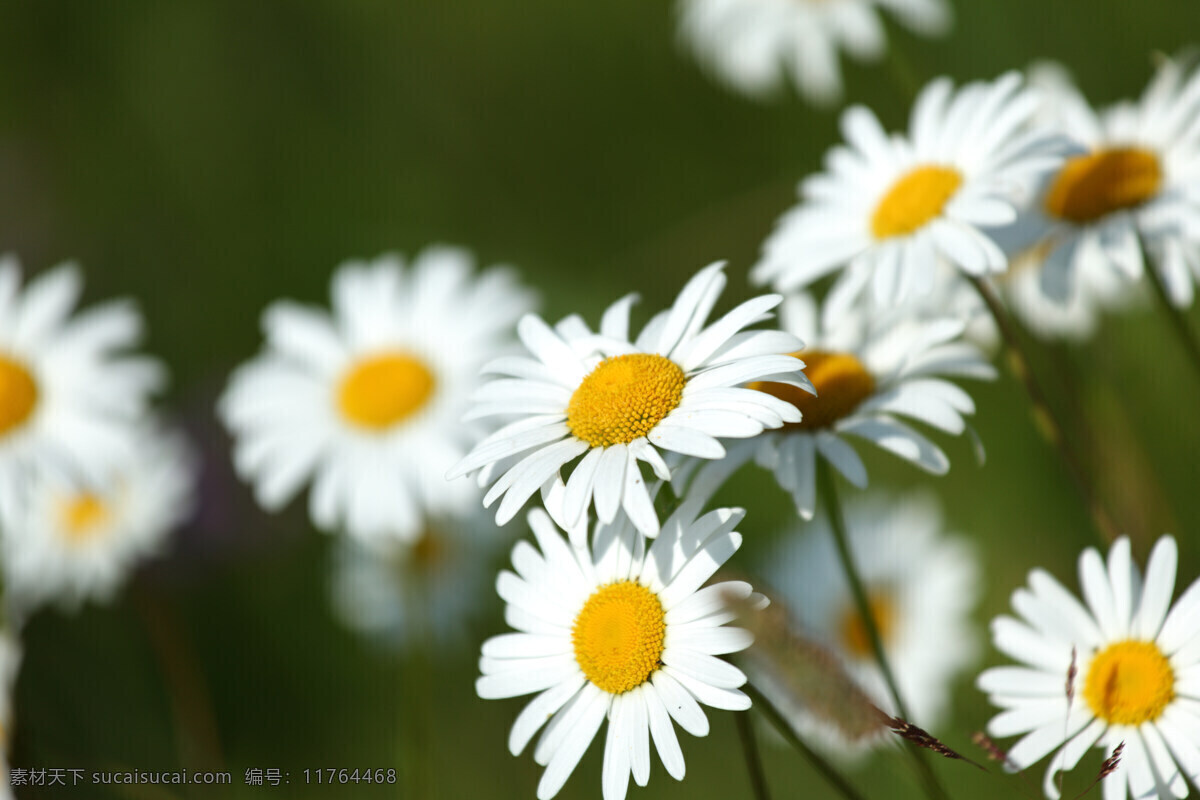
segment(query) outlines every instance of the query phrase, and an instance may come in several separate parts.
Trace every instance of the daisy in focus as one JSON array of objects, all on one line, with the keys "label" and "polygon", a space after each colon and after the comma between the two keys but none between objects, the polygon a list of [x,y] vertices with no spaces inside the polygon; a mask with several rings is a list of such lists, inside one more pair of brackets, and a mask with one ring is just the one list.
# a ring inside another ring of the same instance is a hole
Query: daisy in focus
[{"label": "daisy in focus", "polygon": [[764,96],[778,89],[784,77],[789,75],[799,92],[811,102],[826,105],[839,101],[843,91],[839,60],[840,48],[861,61],[876,60],[884,54],[887,40],[877,9],[890,11],[903,25],[920,34],[930,36],[945,33],[951,25],[950,7],[942,0],[682,0],[679,9],[681,38],[712,71],[735,89],[751,96]]},{"label": "daisy in focus", "polygon": [[[1086,151],[1068,159],[1044,180],[1035,198],[1018,222],[1014,236],[1041,252],[1038,288],[1046,298],[1060,306],[1068,303],[1075,292],[1089,290],[1098,280],[1125,286],[1141,277],[1147,260],[1153,261],[1173,303],[1190,306],[1200,265],[1200,93],[1200,69],[1190,73],[1177,61],[1165,60],[1138,102],[1122,102],[1097,114],[1061,70],[1042,68],[1030,73],[1043,90],[1045,111],[1036,120],[1042,128],[1064,134]],[[1117,277],[1096,278],[1095,272],[1117,272]]]},{"label": "daisy in focus", "polygon": [[790,493],[801,517],[812,518],[816,500],[816,459],[823,458],[858,489],[868,485],[867,470],[850,441],[862,438],[933,474],[945,474],[951,465],[943,450],[922,433],[901,420],[912,419],[949,434],[960,435],[967,429],[963,416],[975,413],[972,397],[945,377],[993,379],[996,372],[975,346],[962,339],[967,323],[960,319],[926,317],[918,320],[905,313],[872,314],[859,307],[835,315],[819,314],[815,301],[806,292],[789,296],[781,310],[781,327],[809,344],[804,352],[805,372],[817,392],[815,397],[790,385],[758,381],[750,386],[794,405],[802,411],[802,420],[731,448],[727,464],[709,469],[731,471],[752,458],[774,473],[781,488]]},{"label": "daisy in focus", "polygon": [[[610,524],[622,508],[642,534],[656,536],[660,525],[639,462],[647,463],[659,479],[668,480],[672,471],[659,451],[716,460],[726,456],[719,438],[747,438],[801,419],[795,406],[774,396],[742,387],[749,381],[769,380],[812,391],[794,354],[804,344],[790,333],[742,329],[765,318],[783,298],[768,294],[744,302],[710,325],[704,325],[727,281],[720,262],[701,270],[683,288],[671,309],[657,314],[632,341],[629,334],[629,311],[636,297],[629,295],[608,307],[597,336],[577,317],[567,317],[553,329],[534,314],[523,317],[517,332],[533,358],[502,358],[488,365],[485,371],[504,376],[480,387],[470,417],[504,415],[517,418],[484,440],[447,475],[452,478],[487,468],[531,450],[501,474],[483,499],[486,507],[503,495],[496,517],[497,524],[508,522],[535,491],[562,491],[559,522],[568,530],[575,529],[593,503],[600,521]],[[559,470],[582,455],[563,487]]]},{"label": "daisy in focus", "polygon": [[842,115],[841,126],[849,145],[837,146],[826,155],[826,171],[800,184],[801,203],[780,219],[751,275],[757,282],[772,282],[779,292],[807,285],[845,267],[832,291],[839,304],[848,304],[871,283],[877,304],[895,305],[911,294],[927,294],[932,290],[940,264],[948,264],[973,277],[1004,272],[1009,260],[986,229],[1014,222],[1024,189],[1061,162],[1065,143],[1057,136],[1028,127],[1039,101],[1017,73],[1008,73],[993,81],[966,84],[956,91],[948,78],[935,79],[919,94],[912,111],[908,135],[886,133],[876,116],[864,107],[852,107]]},{"label": "daisy in focus", "polygon": [[96,486],[84,486],[61,475],[48,474],[33,482],[17,513],[4,518],[2,541],[5,597],[19,612],[27,613],[45,602],[56,601],[68,609],[77,609],[84,600],[108,601],[137,563],[160,550],[170,532],[192,512],[196,467],[183,437],[148,427],[136,433],[132,454]]},{"label": "daisy in focus", "polygon": [[[945,536],[940,508],[931,494],[895,497],[874,493],[849,501],[845,509],[850,548],[861,575],[873,615],[901,693],[916,724],[931,730],[946,716],[953,681],[972,660],[978,650],[969,615],[978,597],[979,568],[973,552],[963,540]],[[801,529],[789,531],[764,563],[764,576],[774,586],[804,634],[829,647],[843,662],[849,674],[880,708],[897,714],[835,550],[828,521],[823,515]],[[851,743],[835,726],[799,709],[791,709],[790,719],[797,732],[839,754],[858,754],[893,737],[889,733]]]},{"label": "daisy in focus", "polygon": [[0,257],[0,518],[15,513],[31,480],[46,472],[62,479],[98,481],[113,464],[129,457],[130,431],[147,410],[150,394],[162,385],[164,373],[157,361],[128,353],[140,340],[143,320],[127,301],[113,301],[72,315],[83,288],[79,268],[65,264],[33,278],[22,291],[20,269],[15,257]]},{"label": "daisy in focus", "polygon": [[1110,753],[1123,741],[1125,746],[1119,769],[1103,781],[1105,800],[1153,797],[1187,797],[1186,779],[1200,780],[1200,583],[1194,581],[1173,606],[1171,602],[1176,577],[1177,549],[1174,539],[1165,535],[1155,544],[1144,578],[1131,559],[1129,538],[1121,537],[1110,549],[1107,565],[1095,549],[1088,548],[1078,560],[1083,604],[1044,570],[1031,571],[1028,586],[1013,593],[1012,604],[1020,618],[1001,616],[992,621],[995,647],[1022,665],[995,667],[980,674],[977,684],[1002,711],[988,723],[991,736],[1023,736],[1007,753],[1014,767],[1024,769],[1054,751],[1044,782],[1045,793],[1054,800],[1059,797],[1057,773],[1071,770],[1093,745]]},{"label": "daisy in focus", "polygon": [[330,588],[333,609],[343,624],[394,650],[430,642],[458,643],[467,639],[467,623],[480,606],[480,590],[489,583],[492,558],[501,542],[490,516],[475,504],[473,513],[458,517],[427,521],[416,541],[387,540],[369,543],[350,537],[339,537],[333,555]]},{"label": "daisy in focus", "polygon": [[604,800],[624,799],[630,774],[639,786],[647,785],[651,766],[651,738],[667,773],[681,781],[686,767],[673,724],[696,736],[706,736],[710,726],[700,704],[727,710],[748,710],[751,700],[738,689],[746,680],[744,673],[716,656],[745,650],[753,639],[745,629],[724,627],[736,614],[725,606],[729,596],[759,605],[766,600],[753,594],[749,584],[734,581],[700,588],[740,546],[741,536],[733,530],[745,513],[721,508],[693,521],[677,513],[665,522],[660,536],[650,544],[622,515],[613,525],[598,525],[592,548],[570,546],[540,508],[528,516],[539,548],[521,540],[512,551],[515,571],[500,574],[496,588],[506,603],[506,621],[519,631],[494,637],[484,642],[476,691],[484,700],[538,694],[517,717],[509,737],[509,751],[518,756],[540,729],[533,759],[546,768],[537,789],[538,800],[547,800],[558,793],[607,718],[608,722],[603,764],[602,785]]},{"label": "daisy in focus", "polygon": [[398,256],[384,256],[370,263],[348,262],[338,269],[331,280],[332,313],[284,300],[272,304],[262,316],[267,342],[262,354],[237,370],[219,404],[220,415],[235,437],[234,461],[239,474],[254,483],[257,501],[270,512],[280,509],[310,482],[309,511],[314,524],[326,530],[341,529],[362,539],[398,538],[412,543],[420,534],[425,517],[460,514],[475,498],[477,489],[467,481],[447,482],[443,475],[480,437],[484,431],[460,421],[482,365],[509,347],[509,329],[532,302],[507,270],[492,269],[472,277],[473,259],[465,250],[432,246],[421,253],[408,268]]}]

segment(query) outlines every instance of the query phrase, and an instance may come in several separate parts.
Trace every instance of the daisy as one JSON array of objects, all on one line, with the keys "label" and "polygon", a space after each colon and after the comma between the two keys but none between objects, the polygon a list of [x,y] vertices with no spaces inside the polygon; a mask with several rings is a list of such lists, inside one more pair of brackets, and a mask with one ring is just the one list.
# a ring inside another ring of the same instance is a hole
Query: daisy
[{"label": "daisy", "polygon": [[1166,59],[1138,102],[1122,102],[1097,114],[1061,69],[1042,67],[1031,71],[1031,79],[1042,87],[1045,111],[1036,119],[1042,128],[1063,133],[1084,150],[1043,180],[1035,198],[1017,223],[1016,237],[1039,248],[1043,260],[1038,288],[1059,306],[1097,280],[1093,273],[1114,271],[1130,282],[1141,277],[1147,257],[1154,261],[1173,301],[1182,307],[1191,303],[1195,276],[1200,274],[1200,105],[1200,69],[1188,74],[1180,63]]},{"label": "daisy", "polygon": [[613,525],[598,525],[593,548],[570,546],[540,508],[528,516],[541,552],[522,540],[513,550],[514,572],[501,572],[496,588],[507,603],[505,620],[520,632],[493,637],[483,644],[477,693],[486,700],[538,693],[519,715],[509,735],[509,751],[518,756],[540,728],[545,727],[534,749],[534,761],[546,767],[537,790],[538,800],[548,800],[560,790],[604,722],[608,718],[602,779],[604,800],[624,799],[630,774],[643,787],[649,779],[651,737],[666,771],[679,781],[684,776],[684,760],[671,720],[693,735],[706,736],[710,727],[699,702],[719,709],[746,710],[751,700],[738,689],[747,680],[741,671],[715,656],[744,650],[753,640],[747,631],[723,626],[735,616],[725,605],[725,597],[741,598],[757,606],[765,602],[744,582],[726,582],[700,588],[740,546],[741,536],[732,530],[745,515],[741,510],[719,509],[693,521],[676,513],[664,523],[662,534],[649,546],[622,515]]},{"label": "daisy", "polygon": [[5,592],[12,604],[24,613],[47,601],[57,600],[69,608],[76,608],[86,599],[108,600],[137,562],[161,549],[166,537],[192,511],[195,468],[188,446],[180,436],[148,428],[136,433],[131,456],[115,467],[104,482],[89,487],[58,474],[48,474],[32,483],[30,491],[16,514],[4,520],[2,544]]},{"label": "daisy", "polygon": [[758,381],[750,386],[794,404],[802,412],[803,420],[731,448],[727,465],[707,468],[729,472],[752,458],[775,474],[780,487],[792,494],[799,515],[811,519],[815,506],[816,458],[823,458],[857,488],[867,487],[868,473],[848,437],[867,440],[933,474],[944,474],[950,467],[945,453],[925,435],[900,420],[908,417],[949,434],[961,434],[968,428],[962,416],[975,412],[971,396],[942,376],[993,379],[996,373],[976,347],[961,339],[967,322],[950,318],[914,319],[903,313],[877,314],[856,307],[834,315],[819,315],[815,301],[804,292],[789,296],[781,310],[781,327],[810,344],[803,353],[806,374],[817,392],[815,397],[784,384]]},{"label": "daisy", "polygon": [[218,409],[235,438],[234,459],[238,473],[254,483],[257,501],[270,512],[282,508],[310,481],[309,512],[316,526],[371,539],[391,536],[411,542],[419,536],[426,515],[455,515],[474,501],[475,488],[465,481],[449,483],[442,476],[481,435],[480,428],[460,422],[482,365],[506,350],[510,328],[531,302],[507,270],[492,269],[472,278],[473,258],[464,250],[433,246],[420,254],[409,268],[399,256],[383,256],[371,263],[347,262],[334,273],[331,284],[333,314],[285,300],[271,304],[262,317],[268,344],[262,354],[236,371]]},{"label": "daisy", "polygon": [[141,339],[141,317],[128,301],[115,301],[72,315],[82,289],[80,271],[73,265],[64,265],[38,276],[21,289],[20,267],[14,257],[0,257],[0,515],[12,513],[33,476],[45,472],[95,481],[116,461],[129,457],[129,429],[146,412],[150,393],[161,385],[164,375],[158,362],[126,352]]},{"label": "daisy", "polygon": [[330,588],[334,611],[344,624],[384,645],[398,649],[433,642],[458,643],[467,637],[466,623],[479,606],[479,589],[488,583],[489,562],[501,542],[489,515],[476,506],[476,512],[462,517],[427,520],[419,537],[413,543],[396,540],[369,542],[341,536],[334,552]]},{"label": "daisy", "polygon": [[518,334],[534,358],[504,358],[490,364],[485,370],[505,376],[480,387],[471,416],[508,415],[520,417],[482,441],[448,476],[453,478],[532,450],[501,475],[484,498],[485,507],[504,495],[496,516],[498,525],[510,520],[540,486],[544,492],[560,483],[559,469],[582,455],[564,486],[562,527],[573,529],[593,502],[601,522],[612,522],[621,507],[644,535],[655,536],[660,525],[638,462],[645,461],[659,479],[669,479],[671,471],[659,450],[706,459],[721,459],[726,453],[718,438],[745,438],[801,419],[794,405],[767,394],[740,387],[751,380],[771,380],[811,390],[800,361],[790,356],[804,345],[793,335],[771,330],[743,331],[743,327],[763,319],[783,299],[776,295],[760,296],[741,304],[711,325],[704,325],[726,281],[720,262],[701,270],[681,291],[672,308],[655,316],[634,340],[629,339],[629,312],[635,296],[622,298],[606,310],[597,336],[577,317],[568,317],[553,330],[537,316],[527,315],[518,324]]},{"label": "daisy", "polygon": [[857,60],[877,60],[886,50],[885,32],[876,8],[888,10],[910,29],[925,35],[940,35],[950,28],[950,7],[942,0],[684,0],[680,5],[680,34],[685,45],[693,48],[698,58],[734,88],[750,96],[762,96],[777,90],[784,76],[789,74],[801,94],[814,103],[833,104],[843,95],[838,50],[843,48]]},{"label": "daisy", "polygon": [[[874,493],[846,502],[845,513],[850,547],[861,576],[886,653],[914,723],[929,729],[945,717],[954,679],[972,660],[978,648],[969,616],[978,596],[979,567],[972,550],[963,540],[945,536],[940,508],[932,495],[923,493],[897,497]],[[763,564],[763,575],[774,586],[804,635],[822,643],[842,659],[848,673],[879,707],[896,714],[886,682],[882,676],[836,552],[828,521],[823,514],[810,525],[788,531]],[[792,715],[796,730],[840,753],[860,753],[881,741],[877,737],[852,744],[832,725],[798,708]]]},{"label": "daisy", "polygon": [[1105,800],[1123,800],[1126,796],[1170,798],[1187,796],[1185,779],[1200,780],[1200,583],[1194,582],[1172,607],[1171,602],[1176,576],[1177,548],[1174,539],[1166,535],[1155,544],[1144,579],[1131,560],[1129,538],[1121,537],[1110,548],[1107,567],[1098,551],[1088,548],[1079,559],[1079,574],[1086,606],[1041,568],[1030,572],[1028,588],[1016,590],[1011,601],[1021,619],[1001,615],[991,623],[995,647],[1023,665],[991,668],[979,676],[978,685],[1003,712],[991,719],[988,732],[997,737],[1025,734],[1007,753],[1014,768],[1024,769],[1055,750],[1044,780],[1045,793],[1054,800],[1059,797],[1056,774],[1071,769],[1094,744],[1110,754],[1121,741],[1126,746],[1117,772],[1103,780]]},{"label": "daisy", "polygon": [[915,100],[908,136],[887,133],[868,109],[854,106],[842,115],[842,130],[850,145],[836,146],[826,156],[826,172],[809,178],[800,185],[801,203],[779,221],[751,275],[757,282],[773,282],[779,291],[802,287],[845,266],[836,292],[854,298],[871,281],[877,303],[894,306],[911,293],[928,294],[942,261],[972,276],[1004,272],[1008,258],[984,228],[1014,221],[1023,188],[1031,185],[1036,176],[1061,162],[1062,143],[1058,137],[1026,128],[1037,107],[1037,96],[1012,72],[992,82],[967,84],[955,92],[948,78],[936,79]]}]

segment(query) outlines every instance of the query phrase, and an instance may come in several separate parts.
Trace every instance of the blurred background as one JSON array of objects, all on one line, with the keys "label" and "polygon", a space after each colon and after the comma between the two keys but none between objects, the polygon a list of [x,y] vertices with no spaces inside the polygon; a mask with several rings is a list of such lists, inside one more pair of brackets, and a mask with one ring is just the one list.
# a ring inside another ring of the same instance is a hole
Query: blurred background
[{"label": "blurred background", "polygon": [[[473,689],[479,643],[504,629],[501,600],[486,586],[465,640],[399,656],[340,626],[327,599],[332,538],[312,530],[300,501],[279,517],[264,516],[228,465],[229,442],[212,411],[231,368],[259,350],[261,309],[280,296],[326,305],[329,274],[341,260],[447,242],[468,245],[484,263],[512,263],[541,295],[549,319],[578,311],[595,323],[606,304],[632,289],[642,293],[641,319],[670,300],[689,274],[717,258],[731,261],[723,309],[750,295],[745,276],[760,243],[837,135],[837,110],[816,110],[789,92],[770,104],[746,101],[713,82],[677,44],[672,6],[623,0],[581,6],[538,0],[431,1],[87,2],[0,2],[0,249],[18,254],[30,275],[69,258],[83,263],[89,301],[132,295],[148,318],[148,346],[173,372],[165,405],[204,452],[201,509],[163,557],[141,569],[112,606],[38,613],[26,630],[12,765],[97,770],[228,769],[230,787],[94,787],[26,789],[18,796],[155,798],[391,796],[533,798],[541,767],[506,752],[507,729],[524,701],[483,702]],[[1107,321],[1090,343],[1047,348],[1037,366],[1048,376],[1070,364],[1078,379],[1070,391],[1050,380],[1054,400],[1088,435],[1089,466],[1142,560],[1155,536],[1169,529],[1180,539],[1182,584],[1200,575],[1199,503],[1192,466],[1200,388],[1162,318],[1142,309]],[[988,463],[977,466],[968,441],[939,438],[954,465],[949,477],[930,479],[887,455],[862,450],[874,483],[895,487],[932,485],[944,502],[950,529],[972,539],[985,565],[979,634],[1037,564],[1075,588],[1075,557],[1094,537],[1055,455],[1033,432],[1021,389],[1006,375],[993,386],[971,386]],[[956,4],[957,25],[944,40],[917,39],[888,22],[889,43],[920,77],[988,78],[1044,57],[1064,62],[1094,104],[1137,95],[1152,73],[1152,52],[1174,53],[1194,42],[1195,2],[972,0]],[[689,777],[678,785],[655,763],[652,784],[631,797],[747,797],[749,787],[729,712],[712,712],[709,738],[681,736]],[[747,571],[788,519],[789,503],[763,474],[743,474],[718,498],[750,509],[736,566]],[[848,99],[870,105],[892,129],[905,123],[910,97],[887,63],[844,62]],[[968,739],[993,713],[968,675],[955,688],[955,718],[934,733],[969,755],[980,756]],[[779,796],[833,796],[792,751],[765,747],[767,776]],[[919,796],[906,761],[886,753],[860,765],[855,778],[875,796]],[[947,763],[936,765],[956,796],[1007,797],[1021,792],[1020,782]],[[304,785],[304,768],[397,768],[401,780],[391,787]],[[559,797],[599,798],[600,746],[595,744]],[[289,786],[245,786],[248,767],[290,772]],[[509,542],[524,533],[515,522],[496,534]],[[1000,659],[985,646],[980,666]]]}]

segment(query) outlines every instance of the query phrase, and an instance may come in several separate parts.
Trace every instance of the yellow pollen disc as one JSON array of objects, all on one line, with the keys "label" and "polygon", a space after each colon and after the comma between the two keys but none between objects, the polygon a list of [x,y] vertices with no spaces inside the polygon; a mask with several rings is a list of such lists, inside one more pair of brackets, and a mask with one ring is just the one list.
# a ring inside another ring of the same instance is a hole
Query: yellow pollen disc
[{"label": "yellow pollen disc", "polygon": [[660,667],[666,629],[664,612],[658,597],[647,588],[633,581],[623,581],[601,587],[588,599],[575,621],[572,638],[576,660],[586,677],[599,688],[611,694],[620,694],[633,689],[645,682]]},{"label": "yellow pollen disc", "polygon": [[1045,205],[1048,215],[1079,224],[1092,222],[1114,212],[1138,206],[1157,195],[1162,183],[1162,170],[1158,157],[1150,151],[1132,147],[1106,149],[1068,159],[1055,178],[1046,196]]},{"label": "yellow pollen disc", "polygon": [[878,203],[871,220],[872,235],[878,240],[911,234],[938,216],[962,183],[962,174],[954,168],[932,165],[916,167],[896,181]]},{"label": "yellow pollen disc", "polygon": [[379,431],[386,429],[414,414],[424,406],[434,391],[435,381],[433,373],[422,361],[406,353],[394,352],[367,359],[353,366],[342,379],[338,395],[338,404],[344,419],[359,427]]},{"label": "yellow pollen disc", "polygon": [[65,499],[60,509],[63,535],[71,545],[81,544],[94,536],[99,528],[109,519],[110,511],[101,498],[89,493],[83,493]]},{"label": "yellow pollen disc", "polygon": [[606,447],[619,443],[628,443],[646,435],[680,403],[686,378],[682,369],[672,361],[660,355],[644,354],[629,354],[604,359],[583,380],[572,396],[567,409],[567,424],[574,435],[594,447]]},{"label": "yellow pollen disc", "polygon": [[793,385],[769,382],[752,382],[749,387],[769,394],[794,405],[802,412],[802,422],[785,424],[784,429],[815,430],[829,427],[852,412],[875,391],[875,380],[871,374],[853,354],[815,350],[807,350],[793,355],[805,361],[804,372],[817,391],[817,397]]},{"label": "yellow pollen disc", "polygon": [[1084,683],[1083,696],[1096,716],[1112,724],[1136,725],[1157,719],[1174,698],[1175,676],[1168,660],[1154,642],[1127,640],[1110,645],[1093,657]]},{"label": "yellow pollen disc", "polygon": [[[842,646],[855,657],[863,659],[872,657],[874,652],[871,645],[870,637],[856,606],[852,604],[842,612],[839,622],[838,630]],[[892,636],[896,620],[896,610],[891,598],[886,593],[872,592],[868,598],[872,618],[879,633],[882,643],[886,646]]]},{"label": "yellow pollen disc", "polygon": [[37,384],[30,372],[20,363],[0,355],[0,437],[23,424],[32,414],[37,404],[39,393]]}]

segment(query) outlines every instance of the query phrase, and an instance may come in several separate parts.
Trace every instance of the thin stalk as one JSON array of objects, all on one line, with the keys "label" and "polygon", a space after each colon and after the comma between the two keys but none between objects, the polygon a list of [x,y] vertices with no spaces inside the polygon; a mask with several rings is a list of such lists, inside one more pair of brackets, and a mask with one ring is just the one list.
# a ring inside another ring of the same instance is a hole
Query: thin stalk
[{"label": "thin stalk", "polygon": [[760,711],[776,729],[781,736],[808,761],[809,765],[819,773],[835,789],[847,800],[865,800],[864,795],[860,794],[838,770],[826,759],[806,745],[795,733],[782,714],[757,688],[750,684],[745,684],[741,690],[750,697],[756,709]]},{"label": "thin stalk", "polygon": [[1047,401],[1045,394],[1032,371],[1015,326],[993,291],[984,280],[975,276],[967,276],[987,306],[1006,344],[1010,369],[1023,385],[1030,400],[1036,427],[1056,450],[1065,465],[1075,487],[1090,515],[1105,548],[1117,538],[1120,532],[1106,509],[1092,490],[1077,453],[1064,433],[1064,427]]},{"label": "thin stalk", "polygon": [[[870,607],[870,601],[850,549],[844,520],[831,469],[823,459],[817,458],[818,495],[826,507],[837,553],[878,666],[886,683],[897,713],[902,720],[912,721],[900,692],[885,651],[879,630]],[[948,796],[920,749],[914,746],[905,746],[905,750],[911,755],[927,792],[933,798],[944,798]]]},{"label": "thin stalk", "polygon": [[747,767],[755,800],[770,800],[770,796],[755,735],[747,713],[735,713],[734,718]]},{"label": "thin stalk", "polygon": [[1173,332],[1186,353],[1197,376],[1200,377],[1200,342],[1196,338],[1183,313],[1171,301],[1161,277],[1154,265],[1147,263],[1144,270],[1153,289],[1158,302],[1169,321]]}]

